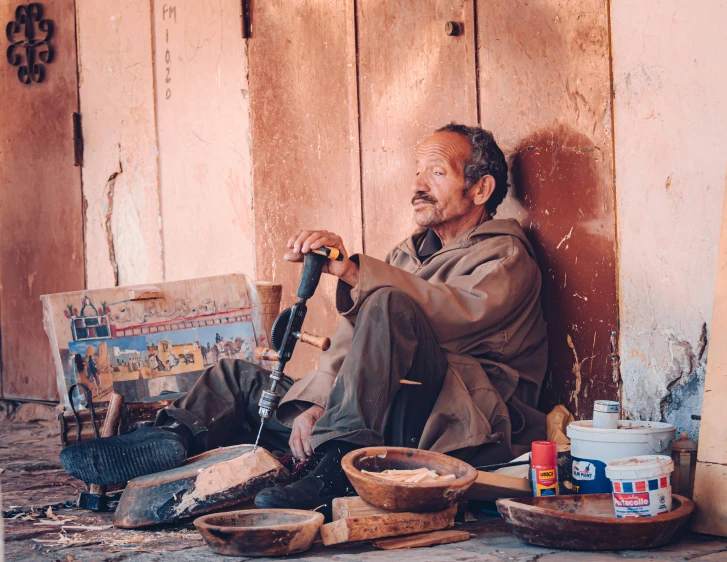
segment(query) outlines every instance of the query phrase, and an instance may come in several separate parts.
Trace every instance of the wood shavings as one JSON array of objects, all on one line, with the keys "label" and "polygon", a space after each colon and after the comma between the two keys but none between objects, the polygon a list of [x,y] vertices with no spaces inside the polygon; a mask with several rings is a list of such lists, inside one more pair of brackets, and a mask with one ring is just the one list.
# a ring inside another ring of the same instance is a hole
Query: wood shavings
[{"label": "wood shavings", "polygon": [[[96,526],[88,525],[70,525],[63,527],[57,539],[31,539],[51,549],[49,551],[60,550],[65,548],[101,545],[106,552],[160,552],[173,551],[197,547],[203,545],[203,540],[197,532],[190,530],[149,532],[143,534],[124,531],[120,532],[111,525]],[[69,534],[64,531],[80,531],[99,532],[99,534],[91,537],[79,533]],[[173,545],[167,544],[159,545],[171,539],[175,541]]]},{"label": "wood shavings", "polygon": [[424,467],[411,470],[401,470],[391,469],[380,472],[375,472],[364,470],[360,472],[370,475],[393,482],[412,483],[442,482],[455,480],[456,476],[453,474],[440,475],[434,470]]},{"label": "wood shavings", "polygon": [[64,525],[68,522],[76,519],[76,516],[54,516],[53,519],[48,519],[37,522],[32,525],[39,526],[60,526]]}]

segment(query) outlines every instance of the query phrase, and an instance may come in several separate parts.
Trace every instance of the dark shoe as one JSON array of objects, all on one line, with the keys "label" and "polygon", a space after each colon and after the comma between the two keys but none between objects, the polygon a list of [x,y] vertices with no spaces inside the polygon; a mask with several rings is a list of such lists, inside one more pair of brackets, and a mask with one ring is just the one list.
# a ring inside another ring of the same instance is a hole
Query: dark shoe
[{"label": "dark shoe", "polygon": [[333,498],[345,496],[351,493],[352,488],[341,466],[342,453],[338,452],[332,452],[324,455],[321,461],[312,473],[296,482],[285,487],[273,487],[262,490],[255,498],[255,505],[259,508],[273,508],[310,510],[329,505]]},{"label": "dark shoe", "polygon": [[180,466],[186,460],[188,447],[186,439],[177,433],[166,429],[145,426],[135,431],[114,437],[95,439],[74,444],[61,451],[60,460],[62,467],[71,475],[89,484],[105,485],[127,481],[145,475],[172,469]]}]

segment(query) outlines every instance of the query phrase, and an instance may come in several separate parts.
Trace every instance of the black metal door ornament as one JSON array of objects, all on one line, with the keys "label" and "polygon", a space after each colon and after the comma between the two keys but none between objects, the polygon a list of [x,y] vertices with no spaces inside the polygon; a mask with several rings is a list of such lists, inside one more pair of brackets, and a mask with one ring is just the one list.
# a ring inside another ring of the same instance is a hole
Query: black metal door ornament
[{"label": "black metal door ornament", "polygon": [[6,35],[10,44],[7,50],[7,59],[10,64],[18,67],[18,79],[24,84],[38,83],[43,81],[45,76],[45,64],[52,62],[53,58],[53,50],[50,42],[53,32],[53,22],[48,19],[43,19],[43,9],[40,3],[29,3],[31,4],[17,6],[15,13],[15,20],[8,23],[6,29]]}]

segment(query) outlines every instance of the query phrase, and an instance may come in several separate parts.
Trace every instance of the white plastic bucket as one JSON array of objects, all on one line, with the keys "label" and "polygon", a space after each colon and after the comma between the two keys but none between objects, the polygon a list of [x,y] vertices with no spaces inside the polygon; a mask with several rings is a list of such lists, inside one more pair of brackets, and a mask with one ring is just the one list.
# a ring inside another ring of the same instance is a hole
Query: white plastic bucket
[{"label": "white plastic bucket", "polygon": [[671,455],[671,442],[676,438],[676,429],[668,423],[621,420],[618,429],[593,429],[591,420],[572,422],[567,428],[567,435],[571,441],[572,469],[572,477],[573,491],[577,493],[611,493],[611,484],[605,473],[606,463],[612,460],[645,455]]},{"label": "white plastic bucket", "polygon": [[671,457],[662,455],[647,455],[620,459],[608,462],[606,466],[606,475],[612,481],[614,509],[617,518],[638,517],[648,517],[671,511],[672,499],[671,476],[674,469],[674,464]]}]

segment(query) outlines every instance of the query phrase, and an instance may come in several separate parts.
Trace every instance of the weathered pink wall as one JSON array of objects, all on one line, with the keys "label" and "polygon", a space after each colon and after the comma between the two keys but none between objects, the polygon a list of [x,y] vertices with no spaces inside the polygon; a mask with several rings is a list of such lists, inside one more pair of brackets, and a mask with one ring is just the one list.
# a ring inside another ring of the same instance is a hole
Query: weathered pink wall
[{"label": "weathered pink wall", "polygon": [[690,418],[701,411],[707,342],[710,330],[722,206],[727,165],[727,106],[724,101],[727,77],[723,54],[727,51],[727,4],[678,0],[661,0],[650,2],[612,2],[611,9],[615,135],[616,186],[619,245],[621,344],[624,407],[627,413],[639,419],[665,419],[695,434],[699,423]]}]

